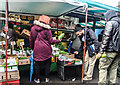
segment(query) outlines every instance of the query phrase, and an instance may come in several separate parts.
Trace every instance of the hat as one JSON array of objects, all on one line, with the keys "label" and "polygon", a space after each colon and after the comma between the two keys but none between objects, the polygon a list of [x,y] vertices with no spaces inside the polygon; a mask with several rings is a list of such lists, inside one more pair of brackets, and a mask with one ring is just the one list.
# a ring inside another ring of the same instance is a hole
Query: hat
[{"label": "hat", "polygon": [[83,29],[79,27],[74,30],[75,33],[82,30]]},{"label": "hat", "polygon": [[117,15],[115,11],[113,10],[109,10],[105,13],[104,14],[105,18],[109,21],[110,20],[114,17],[117,17]]},{"label": "hat", "polygon": [[45,15],[42,15],[40,16],[38,21],[45,22],[43,23],[49,24],[50,18],[49,17]]}]

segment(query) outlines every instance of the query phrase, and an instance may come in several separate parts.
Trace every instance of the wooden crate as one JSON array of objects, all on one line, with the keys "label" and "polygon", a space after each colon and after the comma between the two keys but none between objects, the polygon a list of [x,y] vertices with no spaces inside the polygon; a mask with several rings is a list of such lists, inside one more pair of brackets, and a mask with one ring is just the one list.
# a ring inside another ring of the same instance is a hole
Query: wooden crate
[{"label": "wooden crate", "polygon": [[25,65],[30,64],[30,60],[28,59],[21,59],[23,60],[19,60],[19,64],[17,65]]},{"label": "wooden crate", "polygon": [[[12,72],[8,72],[8,81],[19,80],[20,79],[19,72],[20,71],[14,71]],[[2,82],[6,81],[6,72],[0,72],[0,82]]]},{"label": "wooden crate", "polygon": [[29,38],[30,34],[30,31],[25,29],[24,29],[21,34],[23,36],[27,38]]}]

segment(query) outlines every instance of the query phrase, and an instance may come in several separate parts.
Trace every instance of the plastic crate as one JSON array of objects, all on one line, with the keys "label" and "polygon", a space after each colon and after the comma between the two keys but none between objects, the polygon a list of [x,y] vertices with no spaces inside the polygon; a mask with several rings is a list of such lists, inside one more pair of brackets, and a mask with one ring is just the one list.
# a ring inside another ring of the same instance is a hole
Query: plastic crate
[{"label": "plastic crate", "polygon": [[7,82],[0,82],[0,85],[16,85],[20,85],[19,82],[19,80],[14,80],[16,81],[8,81],[7,84],[5,83]]},{"label": "plastic crate", "polygon": [[[19,72],[20,71],[15,71],[11,72],[7,72],[8,73],[7,78],[8,76],[8,81],[19,80],[20,79]],[[2,82],[6,81],[6,72],[1,72],[0,73],[0,82]]]}]

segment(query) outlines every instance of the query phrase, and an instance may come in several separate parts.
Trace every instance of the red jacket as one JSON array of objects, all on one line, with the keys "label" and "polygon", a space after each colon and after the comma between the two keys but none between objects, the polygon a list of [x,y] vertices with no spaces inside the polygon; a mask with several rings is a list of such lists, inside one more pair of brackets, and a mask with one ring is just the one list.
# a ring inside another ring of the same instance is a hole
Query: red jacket
[{"label": "red jacket", "polygon": [[[47,28],[45,28],[41,27],[40,23],[36,25],[36,23],[31,29],[31,31],[29,39],[30,43],[30,47],[32,48],[34,44],[33,60],[34,59],[36,61],[44,61],[48,59],[52,56],[52,49],[50,44],[55,44],[60,42],[60,40],[53,40],[51,30],[49,29],[45,26],[43,26]],[[35,41],[35,37],[37,34],[37,36]],[[36,22],[38,23],[37,20]]]}]

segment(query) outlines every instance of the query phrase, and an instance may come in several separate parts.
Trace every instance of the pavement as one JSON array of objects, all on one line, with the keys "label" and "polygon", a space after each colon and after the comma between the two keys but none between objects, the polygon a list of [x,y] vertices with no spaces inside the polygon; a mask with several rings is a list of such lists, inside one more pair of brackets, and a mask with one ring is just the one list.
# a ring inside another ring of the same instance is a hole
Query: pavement
[{"label": "pavement", "polygon": [[[42,85],[46,84],[45,85],[49,84],[47,85],[80,85],[78,84],[84,85],[96,85],[98,81],[98,61],[97,61],[94,69],[93,80],[84,82],[83,84],[81,83],[81,79],[80,78],[82,77],[77,77],[75,81],[72,81],[72,77],[73,79],[72,75],[68,77],[64,80],[60,79],[57,72],[51,72],[50,75],[50,82],[49,83],[45,83],[44,78],[44,77],[43,75],[43,79],[42,79],[40,84]],[[31,77],[29,77],[30,75],[29,76],[30,72],[29,70],[24,70],[26,71],[20,71],[20,84],[23,85],[27,85],[25,84],[31,85],[35,85],[36,84],[33,79],[30,83],[29,79],[30,80],[29,78]],[[117,84],[119,85],[120,83],[120,78],[117,79]],[[35,75],[33,75],[33,77],[34,79]]]}]

